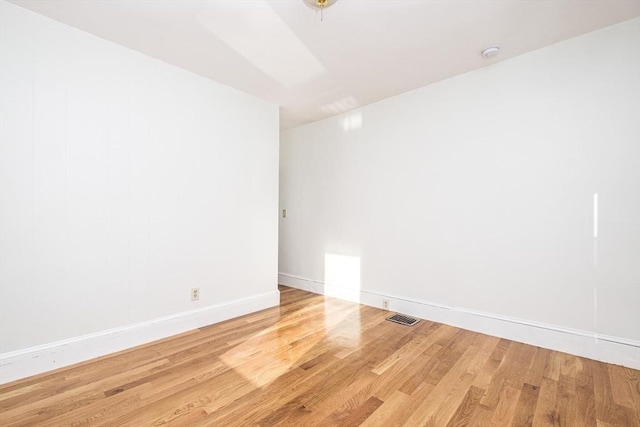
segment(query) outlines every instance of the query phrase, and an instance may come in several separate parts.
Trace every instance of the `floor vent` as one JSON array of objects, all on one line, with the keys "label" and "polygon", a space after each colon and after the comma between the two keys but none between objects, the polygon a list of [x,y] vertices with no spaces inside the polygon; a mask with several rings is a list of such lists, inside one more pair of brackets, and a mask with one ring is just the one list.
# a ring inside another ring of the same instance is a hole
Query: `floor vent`
[{"label": "floor vent", "polygon": [[418,323],[420,320],[418,319],[403,315],[397,314],[395,314],[385,319],[386,320],[404,325],[408,326],[412,326]]}]

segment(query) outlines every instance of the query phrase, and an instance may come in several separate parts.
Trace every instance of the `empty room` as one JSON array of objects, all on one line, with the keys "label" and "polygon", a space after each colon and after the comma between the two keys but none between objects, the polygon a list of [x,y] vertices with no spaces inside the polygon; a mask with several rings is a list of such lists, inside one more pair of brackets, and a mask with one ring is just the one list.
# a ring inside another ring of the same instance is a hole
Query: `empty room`
[{"label": "empty room", "polygon": [[0,0],[0,426],[517,426],[640,427],[640,0]]}]

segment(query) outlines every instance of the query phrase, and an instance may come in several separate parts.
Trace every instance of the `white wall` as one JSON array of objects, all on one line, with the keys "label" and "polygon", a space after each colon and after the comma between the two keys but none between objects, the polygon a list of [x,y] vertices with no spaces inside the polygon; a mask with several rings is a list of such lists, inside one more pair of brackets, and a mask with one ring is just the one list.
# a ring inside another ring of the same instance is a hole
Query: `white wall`
[{"label": "white wall", "polygon": [[[278,107],[4,2],[0,2],[0,88],[1,92],[0,165],[0,352],[5,359],[57,342],[115,329],[121,331],[188,313],[220,310],[230,304],[244,304],[247,310],[277,304]],[[174,333],[184,327],[144,332],[133,344]],[[190,288],[200,287],[200,301],[190,302]],[[255,308],[246,301],[264,297]],[[3,371],[2,381],[16,376]],[[114,343],[103,351],[119,349]]]},{"label": "white wall", "polygon": [[[393,309],[413,310],[415,314],[438,312],[449,322],[594,357],[640,367],[640,20],[635,19],[374,104],[344,115],[287,131],[281,136],[280,207],[288,209],[287,219],[280,218],[280,280],[284,283],[348,297],[345,287],[358,290],[350,295],[372,305],[381,305],[381,298],[391,298]],[[495,325],[485,328],[473,323],[480,318],[530,327],[512,334]],[[593,237],[593,194],[598,193],[599,212],[598,237]],[[562,334],[557,340],[533,339],[534,328]],[[621,357],[607,355],[596,346],[604,340],[617,346]],[[563,337],[580,336],[594,342],[575,345],[563,344]]]}]

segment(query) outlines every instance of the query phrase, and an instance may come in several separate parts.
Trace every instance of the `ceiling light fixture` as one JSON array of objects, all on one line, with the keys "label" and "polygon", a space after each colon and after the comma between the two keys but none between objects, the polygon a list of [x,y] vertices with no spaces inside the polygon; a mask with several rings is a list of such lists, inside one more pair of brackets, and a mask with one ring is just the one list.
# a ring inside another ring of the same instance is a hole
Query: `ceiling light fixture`
[{"label": "ceiling light fixture", "polygon": [[489,45],[491,46],[487,46],[484,50],[482,50],[481,54],[483,58],[488,59],[492,58],[498,55],[500,50],[500,46],[498,45]]},{"label": "ceiling light fixture", "polygon": [[323,19],[323,10],[332,5],[337,1],[335,0],[303,0],[306,5],[316,10],[320,10],[321,18],[321,22]]}]

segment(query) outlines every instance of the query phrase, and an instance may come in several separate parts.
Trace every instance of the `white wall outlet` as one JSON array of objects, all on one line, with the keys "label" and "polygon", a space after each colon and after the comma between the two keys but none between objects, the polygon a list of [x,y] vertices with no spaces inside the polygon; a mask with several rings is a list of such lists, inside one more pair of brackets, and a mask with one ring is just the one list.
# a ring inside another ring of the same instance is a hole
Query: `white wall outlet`
[{"label": "white wall outlet", "polygon": [[389,310],[389,300],[387,299],[383,299],[382,302],[382,308],[385,310]]},{"label": "white wall outlet", "polygon": [[199,288],[192,288],[191,291],[191,301],[195,301],[199,300],[200,292]]}]

